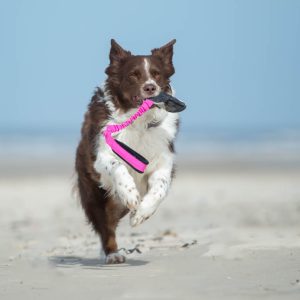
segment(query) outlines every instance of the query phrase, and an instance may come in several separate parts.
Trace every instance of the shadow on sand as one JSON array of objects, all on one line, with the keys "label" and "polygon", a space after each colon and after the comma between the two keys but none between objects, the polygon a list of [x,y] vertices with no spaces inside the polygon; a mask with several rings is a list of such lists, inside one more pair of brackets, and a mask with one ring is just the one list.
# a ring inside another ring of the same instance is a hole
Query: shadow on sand
[{"label": "shadow on sand", "polygon": [[64,268],[78,267],[82,267],[86,269],[110,269],[110,267],[121,267],[136,266],[140,266],[148,264],[149,262],[147,261],[135,259],[129,259],[127,258],[125,263],[121,264],[105,264],[103,259],[95,258],[85,258],[77,256],[52,256],[48,258],[52,266]]}]

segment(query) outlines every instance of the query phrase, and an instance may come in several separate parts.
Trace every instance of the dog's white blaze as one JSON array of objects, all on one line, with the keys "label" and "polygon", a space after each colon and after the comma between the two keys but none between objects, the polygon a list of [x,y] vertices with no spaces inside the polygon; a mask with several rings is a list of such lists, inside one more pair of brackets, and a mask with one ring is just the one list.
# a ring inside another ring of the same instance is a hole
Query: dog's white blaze
[{"label": "dog's white blaze", "polygon": [[[156,87],[156,91],[154,95],[152,96],[155,96],[159,94],[161,90],[159,86],[155,80],[151,77],[150,70],[150,64],[148,59],[146,58],[144,58],[144,68],[146,75],[146,80],[143,85],[143,86],[147,84],[152,84]],[[142,94],[144,94],[143,92],[142,90]]]},{"label": "dog's white blaze", "polygon": [[152,84],[156,85],[157,88],[158,86],[155,80],[151,79],[147,79],[144,84]]},{"label": "dog's white blaze", "polygon": [[150,70],[150,66],[149,62],[147,58],[144,58],[144,67],[147,78],[147,80],[151,79]]}]

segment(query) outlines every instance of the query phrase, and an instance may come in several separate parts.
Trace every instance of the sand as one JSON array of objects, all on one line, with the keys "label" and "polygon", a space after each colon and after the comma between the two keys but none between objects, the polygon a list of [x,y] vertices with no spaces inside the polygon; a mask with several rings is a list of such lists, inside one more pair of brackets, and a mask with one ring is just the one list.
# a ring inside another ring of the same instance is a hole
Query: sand
[{"label": "sand", "polygon": [[298,165],[262,167],[258,165],[224,164],[220,167],[194,164],[192,168],[184,163],[179,163],[178,173],[170,193],[155,215],[138,228],[131,228],[127,217],[122,220],[118,229],[119,246],[127,256],[127,263],[122,265],[104,265],[101,258],[98,239],[87,225],[78,201],[71,196],[72,179],[71,160],[58,162],[15,163],[8,171],[0,173],[0,222],[1,232],[0,255],[0,299],[94,299],[300,299],[300,169]]}]

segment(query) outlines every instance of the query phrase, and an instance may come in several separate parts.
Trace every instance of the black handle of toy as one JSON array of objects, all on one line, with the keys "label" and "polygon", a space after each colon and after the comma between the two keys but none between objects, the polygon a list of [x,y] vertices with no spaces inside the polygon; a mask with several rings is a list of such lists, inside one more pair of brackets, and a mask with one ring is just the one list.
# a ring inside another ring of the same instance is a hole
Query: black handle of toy
[{"label": "black handle of toy", "polygon": [[156,103],[164,103],[165,105],[165,109],[169,112],[179,112],[183,111],[186,107],[186,104],[178,99],[166,93],[162,92],[160,94],[154,97],[148,98],[146,99],[149,99]]}]

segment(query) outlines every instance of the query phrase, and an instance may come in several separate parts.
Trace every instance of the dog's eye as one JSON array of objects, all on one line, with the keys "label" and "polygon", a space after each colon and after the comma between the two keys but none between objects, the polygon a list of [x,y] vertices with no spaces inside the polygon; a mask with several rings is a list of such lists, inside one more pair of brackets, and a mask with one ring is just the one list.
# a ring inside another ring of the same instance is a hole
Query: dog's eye
[{"label": "dog's eye", "polygon": [[141,74],[137,71],[134,71],[130,73],[129,76],[130,77],[135,79],[139,79],[140,75]]},{"label": "dog's eye", "polygon": [[156,70],[152,70],[152,72],[151,72],[153,77],[158,77],[160,74],[160,72]]}]

